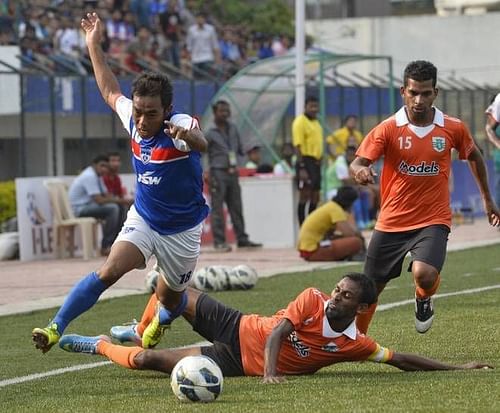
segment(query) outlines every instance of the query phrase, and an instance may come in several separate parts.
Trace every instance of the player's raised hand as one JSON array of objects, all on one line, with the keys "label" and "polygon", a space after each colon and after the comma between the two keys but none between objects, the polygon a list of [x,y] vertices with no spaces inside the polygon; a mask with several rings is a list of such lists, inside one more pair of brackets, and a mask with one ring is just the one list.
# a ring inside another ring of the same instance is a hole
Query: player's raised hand
[{"label": "player's raised hand", "polygon": [[170,135],[173,139],[182,139],[184,140],[188,132],[188,129],[183,128],[168,121],[164,121],[164,123],[166,127],[164,131],[165,133]]},{"label": "player's raised hand", "polygon": [[100,44],[102,39],[103,25],[97,13],[93,12],[94,13],[87,13],[86,17],[82,19],[81,24],[82,29],[85,31],[87,45],[94,44]]}]

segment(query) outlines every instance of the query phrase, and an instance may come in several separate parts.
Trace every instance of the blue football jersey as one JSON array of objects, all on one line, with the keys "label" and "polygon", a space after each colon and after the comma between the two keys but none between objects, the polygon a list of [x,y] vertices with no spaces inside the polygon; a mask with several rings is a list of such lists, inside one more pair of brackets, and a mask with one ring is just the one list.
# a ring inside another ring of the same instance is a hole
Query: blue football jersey
[{"label": "blue football jersey", "polygon": [[[132,101],[122,95],[116,102],[117,112],[131,137],[132,161],[137,179],[136,186],[135,207],[140,216],[156,231],[161,234],[173,234],[181,232],[196,226],[208,216],[209,208],[203,195],[203,185],[201,159],[201,154],[190,149],[185,141],[172,138],[162,130],[156,135],[147,139],[141,138],[137,132],[132,116]],[[189,115],[172,112],[167,120],[186,129],[198,128],[198,122]]]}]

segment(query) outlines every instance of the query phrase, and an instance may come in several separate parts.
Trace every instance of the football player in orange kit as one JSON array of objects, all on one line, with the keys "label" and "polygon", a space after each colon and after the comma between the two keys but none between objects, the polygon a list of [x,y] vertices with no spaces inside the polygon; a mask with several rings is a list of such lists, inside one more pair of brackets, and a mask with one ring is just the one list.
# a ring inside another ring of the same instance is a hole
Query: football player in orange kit
[{"label": "football player in orange kit", "polygon": [[[371,338],[357,331],[355,320],[356,315],[364,311],[376,300],[377,294],[374,282],[362,273],[347,273],[337,284],[330,296],[314,288],[307,288],[284,309],[269,317],[257,315],[243,315],[240,311],[227,307],[206,294],[191,288],[187,289],[188,301],[183,316],[201,336],[212,342],[213,346],[199,346],[188,348],[152,350],[111,344],[108,336],[89,337],[74,335],[66,335],[60,338],[59,346],[65,350],[71,352],[103,355],[118,364],[131,369],[148,369],[170,373],[177,362],[185,356],[202,355],[210,357],[218,364],[225,376],[263,376],[264,383],[278,383],[284,381],[284,376],[314,373],[321,368],[335,363],[366,360],[374,362],[385,363],[406,371],[425,370],[448,370],[490,368],[487,364],[473,362],[462,365],[451,365],[413,354],[395,352],[381,346]],[[155,312],[156,296],[152,295],[140,324],[148,325]]]},{"label": "football player in orange kit", "polygon": [[[410,252],[412,261],[410,267],[415,283],[415,326],[418,333],[424,333],[431,327],[434,315],[431,297],[435,294],[440,282],[440,273],[445,260],[447,243],[451,225],[450,195],[448,184],[451,168],[451,149],[457,150],[460,159],[467,160],[480,190],[487,218],[492,226],[500,226],[500,213],[490,194],[485,163],[464,122],[448,116],[432,105],[438,94],[437,84],[437,69],[432,63],[425,61],[414,61],[407,65],[404,72],[404,84],[400,90],[404,105],[398,112],[375,127],[364,139],[357,151],[357,157],[350,165],[350,172],[357,183],[365,185],[374,182],[373,163],[384,156],[384,162],[380,183],[381,209],[367,252],[364,273],[375,281],[379,295],[391,279],[399,277],[406,254]],[[376,302],[366,312],[357,318],[357,325],[361,332],[366,332],[376,307]]]}]

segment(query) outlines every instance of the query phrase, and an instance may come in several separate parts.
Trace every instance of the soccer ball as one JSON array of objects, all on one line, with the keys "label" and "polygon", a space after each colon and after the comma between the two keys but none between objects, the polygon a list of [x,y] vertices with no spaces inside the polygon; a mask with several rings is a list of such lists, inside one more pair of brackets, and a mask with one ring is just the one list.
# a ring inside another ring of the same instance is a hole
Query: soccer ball
[{"label": "soccer ball", "polygon": [[146,289],[151,294],[155,292],[157,286],[159,274],[159,270],[157,266],[156,265],[153,269],[146,274],[144,281]]},{"label": "soccer ball", "polygon": [[253,288],[257,282],[258,276],[256,270],[247,265],[243,264],[235,267],[230,270],[228,274],[229,284],[229,289],[240,289],[245,290]]},{"label": "soccer ball", "polygon": [[211,358],[204,356],[188,356],[181,359],[174,367],[171,373],[171,386],[174,393],[179,400],[186,402],[209,402],[213,401],[219,396],[222,391],[223,385],[223,376],[220,368]]},{"label": "soccer ball", "polygon": [[202,291],[219,291],[228,289],[228,274],[232,268],[228,266],[214,265],[201,268],[196,270],[192,278],[192,283],[194,287]]}]

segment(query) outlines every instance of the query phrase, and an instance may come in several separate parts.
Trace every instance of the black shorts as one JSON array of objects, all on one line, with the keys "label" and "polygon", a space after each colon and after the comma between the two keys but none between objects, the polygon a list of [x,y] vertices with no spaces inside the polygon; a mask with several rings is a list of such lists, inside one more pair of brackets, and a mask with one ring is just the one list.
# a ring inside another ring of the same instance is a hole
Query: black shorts
[{"label": "black shorts", "polygon": [[196,318],[193,323],[193,330],[209,341],[213,343],[213,346],[201,346],[201,353],[213,359],[220,367],[224,376],[243,376],[244,374],[241,357],[239,334],[239,327],[242,313],[226,306],[210,297],[206,294],[201,294],[198,299],[196,306]]},{"label": "black shorts", "polygon": [[303,168],[297,163],[296,166],[296,179],[297,187],[299,190],[306,187],[318,192],[321,188],[321,161],[313,157],[308,156],[304,156],[302,159],[303,167],[307,171],[309,178],[307,181],[299,181],[299,170]]},{"label": "black shorts", "polygon": [[365,262],[364,273],[378,283],[385,283],[392,279],[400,276],[404,259],[408,252],[410,252],[412,261],[407,269],[411,272],[411,266],[413,261],[421,261],[436,268],[438,272],[441,272],[445,259],[448,237],[450,229],[444,225],[432,225],[418,229],[401,232],[385,232],[374,230],[368,248]]}]

